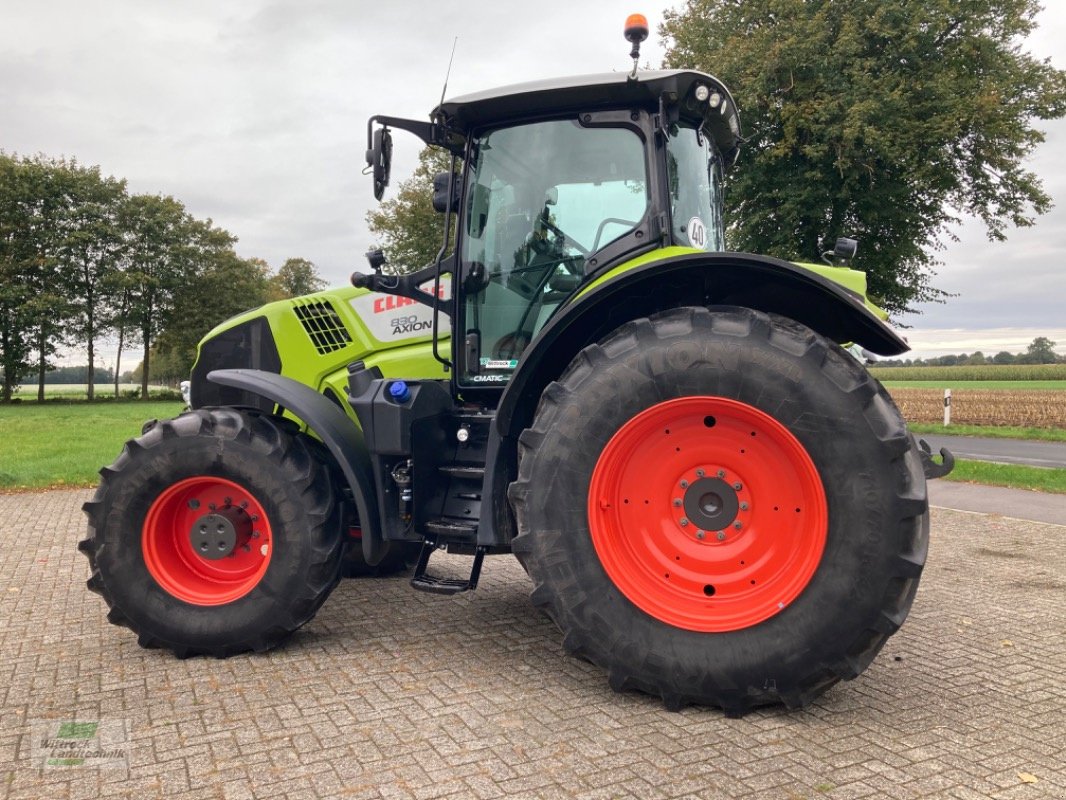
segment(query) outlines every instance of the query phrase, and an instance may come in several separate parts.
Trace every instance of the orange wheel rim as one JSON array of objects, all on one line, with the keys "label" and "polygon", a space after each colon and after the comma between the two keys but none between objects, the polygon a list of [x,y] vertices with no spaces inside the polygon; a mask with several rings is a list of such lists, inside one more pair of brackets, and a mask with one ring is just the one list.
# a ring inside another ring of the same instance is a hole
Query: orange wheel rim
[{"label": "orange wheel rim", "polygon": [[588,503],[589,528],[596,553],[613,584],[634,604],[661,622],[692,631],[725,632],[751,627],[781,612],[798,597],[817,571],[826,542],[828,516],[824,489],[812,459],[792,433],[773,417],[749,405],[727,398],[696,396],[666,401],[648,408],[625,423],[606,444],[592,473]]},{"label": "orange wheel rim", "polygon": [[264,509],[256,498],[237,483],[213,476],[198,476],[179,481],[163,491],[149,508],[142,530],[142,553],[149,573],[167,593],[190,604],[209,606],[230,603],[244,596],[257,586],[268,568],[273,548],[272,531]]}]

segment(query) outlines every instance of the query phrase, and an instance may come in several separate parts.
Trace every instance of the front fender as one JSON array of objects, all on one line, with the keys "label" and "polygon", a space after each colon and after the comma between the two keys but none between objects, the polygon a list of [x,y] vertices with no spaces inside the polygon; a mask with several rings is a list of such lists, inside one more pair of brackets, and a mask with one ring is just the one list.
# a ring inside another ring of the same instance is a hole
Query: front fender
[{"label": "front fender", "polygon": [[278,404],[304,422],[323,442],[341,469],[353,494],[362,533],[363,557],[369,565],[374,566],[387,554],[387,547],[379,528],[379,518],[374,480],[369,452],[360,429],[340,408],[323,395],[303,384],[278,374],[250,369],[211,370],[206,379],[214,383],[244,390]]}]

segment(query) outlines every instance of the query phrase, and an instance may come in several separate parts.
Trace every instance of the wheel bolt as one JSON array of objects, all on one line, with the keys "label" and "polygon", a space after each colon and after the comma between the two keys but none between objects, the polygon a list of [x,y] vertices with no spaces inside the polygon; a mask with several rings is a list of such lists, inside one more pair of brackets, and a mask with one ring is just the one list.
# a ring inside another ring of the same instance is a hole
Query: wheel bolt
[{"label": "wheel bolt", "polygon": [[229,507],[232,505],[232,501],[230,497],[226,497],[223,502],[225,507]]},{"label": "wheel bolt", "polygon": [[252,538],[260,538],[261,535],[259,531],[253,531],[252,534]]},{"label": "wheel bolt", "polygon": [[200,504],[199,500],[195,499],[190,499],[187,504],[190,509],[195,509],[199,508]]},{"label": "wheel bolt", "polygon": [[724,478],[726,474],[725,470],[718,470],[717,473],[717,477],[722,478]]},{"label": "wheel bolt", "polygon": [[747,502],[741,502],[739,506],[741,510],[748,510],[749,506]]},{"label": "wheel bolt", "polygon": [[726,534],[722,531],[718,531],[716,535],[718,541],[724,541],[726,537]]},{"label": "wheel bolt", "polygon": [[679,520],[679,524],[683,527],[686,527],[689,523],[688,519],[683,517]]},{"label": "wheel bolt", "polygon": [[217,508],[216,504],[212,503],[209,503],[208,507],[210,511],[215,511]]},{"label": "wheel bolt", "polygon": [[680,483],[680,487],[684,489],[684,488],[688,488],[689,484],[690,483],[686,480],[681,480]]},{"label": "wheel bolt", "polygon": [[252,522],[257,522],[261,518],[257,515],[253,514],[250,518]]},{"label": "wheel bolt", "polygon": [[249,504],[248,501],[242,501],[239,506],[242,510],[248,509],[247,508]]},{"label": "wheel bolt", "polygon": [[701,468],[696,470],[696,475],[701,478],[705,476],[705,471]]},{"label": "wheel bolt", "polygon": [[243,551],[246,552],[250,552],[251,550],[250,546],[246,544],[242,546]]},{"label": "wheel bolt", "polygon": [[740,491],[743,487],[741,483],[737,482],[733,484],[733,488],[738,491]]},{"label": "wheel bolt", "polygon": [[696,534],[696,538],[701,540],[705,538],[705,532],[701,530],[698,530]]},{"label": "wheel bolt", "polygon": [[673,505],[676,507],[680,507],[682,504],[682,500],[678,498],[673,500]]},{"label": "wheel bolt", "polygon": [[742,523],[738,520],[733,523],[733,527],[737,530],[740,530],[742,527]]}]

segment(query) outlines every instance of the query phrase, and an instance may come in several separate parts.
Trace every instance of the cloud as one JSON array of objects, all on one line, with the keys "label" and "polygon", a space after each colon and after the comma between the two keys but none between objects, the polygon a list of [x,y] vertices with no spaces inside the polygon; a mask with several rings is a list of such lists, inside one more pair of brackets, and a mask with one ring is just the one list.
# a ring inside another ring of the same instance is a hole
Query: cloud
[{"label": "cloud", "polygon": [[[331,282],[343,283],[372,242],[363,219],[373,204],[369,179],[361,175],[367,118],[376,112],[424,119],[439,98],[453,38],[460,35],[448,95],[549,76],[628,69],[628,46],[621,34],[626,9],[606,0],[559,6],[511,3],[467,4],[405,0],[374,4],[342,0],[146,3],[133,0],[8,3],[0,31],[0,149],[71,156],[128,180],[131,191],[170,194],[239,237],[238,252],[280,265],[290,255],[311,258]],[[902,321],[919,327],[958,328],[1053,326],[1063,320],[1062,300],[1066,295],[1066,166],[1059,155],[1066,146],[1066,123],[1056,122],[1032,163],[1059,205],[1033,228],[1010,232],[1008,242],[989,245],[974,222],[962,226],[960,243],[949,243],[936,284],[960,296]],[[1045,9],[1031,48],[1066,67],[1066,9]],[[413,168],[419,144],[413,137],[397,133],[394,172],[397,181]],[[644,61],[658,65],[665,51],[654,35],[644,46]],[[644,9],[654,27],[662,16],[661,7]]]},{"label": "cloud", "polygon": [[1066,356],[1066,328],[1017,328],[1003,327],[984,329],[917,329],[903,332],[912,350],[901,358],[928,358],[942,355],[981,352],[990,357],[1001,351],[1023,353],[1035,338],[1044,336],[1055,342],[1055,351]]}]

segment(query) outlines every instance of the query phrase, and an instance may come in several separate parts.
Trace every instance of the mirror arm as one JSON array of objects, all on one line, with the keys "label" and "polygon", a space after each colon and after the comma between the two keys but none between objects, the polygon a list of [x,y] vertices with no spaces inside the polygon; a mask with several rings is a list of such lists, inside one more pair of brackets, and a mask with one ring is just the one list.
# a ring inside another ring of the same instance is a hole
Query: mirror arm
[{"label": "mirror arm", "polygon": [[[439,264],[435,262],[414,272],[401,275],[389,275],[378,273],[368,274],[356,272],[351,275],[351,284],[359,288],[366,288],[371,291],[411,298],[433,308],[435,300],[433,295],[418,288],[419,285],[436,277]],[[451,317],[451,309],[442,305],[440,311]]]},{"label": "mirror arm", "polygon": [[437,145],[445,148],[454,154],[462,155],[462,144],[455,138],[454,133],[448,130],[445,125],[437,122],[429,122],[379,115],[374,115],[367,122],[367,150],[371,149],[373,145],[372,140],[373,130],[375,123],[385,126],[407,131],[412,133],[429,145]]}]

